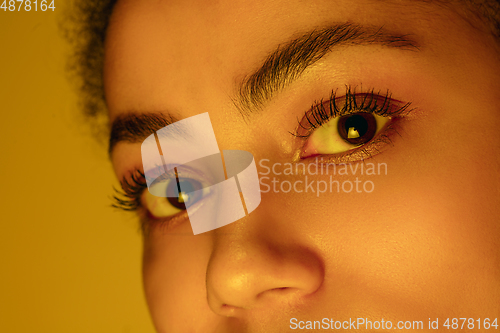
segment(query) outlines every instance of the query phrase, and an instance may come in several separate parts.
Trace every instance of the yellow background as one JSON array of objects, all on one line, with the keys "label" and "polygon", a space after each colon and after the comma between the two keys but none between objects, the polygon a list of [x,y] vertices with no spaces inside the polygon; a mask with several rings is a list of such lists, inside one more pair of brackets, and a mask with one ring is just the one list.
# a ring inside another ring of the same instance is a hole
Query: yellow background
[{"label": "yellow background", "polygon": [[0,226],[0,332],[10,333],[25,332],[49,333],[70,332],[112,333],[153,332],[141,290],[141,239],[134,216],[115,211],[109,207],[113,184],[117,185],[104,149],[96,144],[77,116],[78,110],[75,91],[69,83],[64,70],[68,49],[58,29],[58,24],[64,9],[62,0],[55,0],[56,12],[12,12],[0,10],[0,72],[1,206],[2,210]]}]

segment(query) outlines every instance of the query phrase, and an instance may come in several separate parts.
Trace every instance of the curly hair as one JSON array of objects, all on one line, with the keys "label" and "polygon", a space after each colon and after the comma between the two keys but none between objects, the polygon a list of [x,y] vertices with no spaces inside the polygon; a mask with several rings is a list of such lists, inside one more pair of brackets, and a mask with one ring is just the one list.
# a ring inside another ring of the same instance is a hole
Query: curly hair
[{"label": "curly hair", "polygon": [[[64,23],[68,23],[63,29],[69,42],[72,46],[73,54],[69,62],[68,70],[77,84],[80,95],[80,104],[83,114],[90,124],[93,134],[99,141],[108,137],[108,120],[103,85],[103,69],[104,47],[106,32],[113,9],[118,0],[75,0],[74,6]],[[422,2],[435,3],[450,7],[461,14],[466,19],[471,22],[478,21],[500,42],[500,0],[417,0]]]},{"label": "curly hair", "polygon": [[107,112],[105,101],[103,82],[104,43],[109,20],[117,0],[78,0],[73,3],[63,23],[63,31],[72,48],[72,55],[68,62],[67,70],[78,89],[80,106],[84,117],[89,123],[93,134],[100,142],[107,139],[108,131],[107,127],[108,123]]}]

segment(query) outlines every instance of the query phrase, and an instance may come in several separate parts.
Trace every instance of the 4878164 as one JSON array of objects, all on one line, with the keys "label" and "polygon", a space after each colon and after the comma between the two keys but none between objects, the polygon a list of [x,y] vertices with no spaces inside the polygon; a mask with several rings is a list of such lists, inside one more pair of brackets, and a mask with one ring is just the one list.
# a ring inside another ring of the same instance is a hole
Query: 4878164
[{"label": "4878164", "polygon": [[51,0],[4,0],[0,8],[6,11],[22,11],[20,10],[27,11],[48,11],[49,9],[53,11],[55,10],[55,0],[49,1]]}]

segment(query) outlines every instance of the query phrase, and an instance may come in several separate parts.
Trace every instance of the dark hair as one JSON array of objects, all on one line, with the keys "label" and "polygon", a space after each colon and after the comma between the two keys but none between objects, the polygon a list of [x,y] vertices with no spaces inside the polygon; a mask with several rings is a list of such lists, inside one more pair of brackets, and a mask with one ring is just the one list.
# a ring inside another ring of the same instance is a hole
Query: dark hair
[{"label": "dark hair", "polygon": [[72,55],[68,62],[68,72],[72,80],[76,85],[79,92],[80,107],[84,116],[89,123],[93,134],[99,142],[104,143],[108,134],[108,120],[105,102],[102,73],[104,56],[104,43],[110,17],[117,0],[78,0],[73,2],[73,6],[69,8],[68,14],[62,23],[62,29],[73,50]]},{"label": "dark hair", "polygon": [[[102,72],[103,66],[105,36],[111,14],[115,5],[118,0],[77,0],[71,9],[63,29],[66,33],[66,37],[70,42],[74,51],[69,63],[69,73],[73,75],[80,94],[80,103],[83,114],[88,120],[91,126],[93,133],[99,141],[107,139],[108,129],[107,115],[105,101]],[[435,3],[451,7],[468,21],[475,26],[479,23],[500,42],[500,0],[419,0],[419,1]]]}]

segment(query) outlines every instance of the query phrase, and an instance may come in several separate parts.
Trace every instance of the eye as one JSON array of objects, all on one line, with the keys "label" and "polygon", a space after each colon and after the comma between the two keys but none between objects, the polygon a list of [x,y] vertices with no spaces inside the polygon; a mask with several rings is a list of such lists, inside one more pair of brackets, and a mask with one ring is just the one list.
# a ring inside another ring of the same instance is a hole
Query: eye
[{"label": "eye", "polygon": [[146,190],[143,198],[146,208],[154,218],[161,218],[173,216],[188,208],[203,198],[206,193],[204,193],[202,184],[197,180],[190,178],[170,178],[153,185],[155,193],[165,193],[166,197],[155,196]]},{"label": "eye", "polygon": [[357,112],[351,114],[339,117],[335,117],[319,127],[315,129],[308,139],[301,154],[302,158],[325,154],[340,154],[364,145],[371,141],[384,127],[390,120],[390,118],[377,115],[366,112]]},{"label": "eye", "polygon": [[394,127],[396,121],[406,116],[410,103],[405,103],[391,98],[390,91],[383,95],[371,91],[367,93],[357,93],[347,85],[345,95],[340,97],[333,91],[329,100],[315,103],[299,123],[295,136],[305,139],[298,156],[303,159],[320,155],[328,155],[329,163],[339,163],[352,162],[371,157],[379,153],[384,146],[391,142],[390,136],[396,131]]}]

